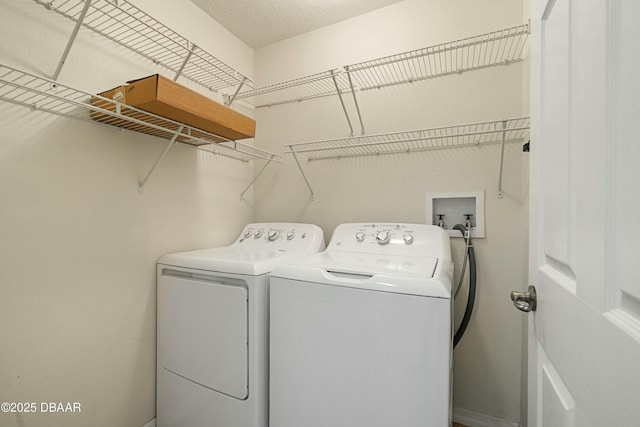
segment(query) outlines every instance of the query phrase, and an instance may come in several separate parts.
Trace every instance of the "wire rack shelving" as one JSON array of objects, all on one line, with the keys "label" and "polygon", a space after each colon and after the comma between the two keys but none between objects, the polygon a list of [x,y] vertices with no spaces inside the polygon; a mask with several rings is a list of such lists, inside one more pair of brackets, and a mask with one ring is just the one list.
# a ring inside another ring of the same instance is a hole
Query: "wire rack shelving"
[{"label": "wire rack shelving", "polygon": [[498,195],[502,197],[502,171],[504,156],[504,147],[506,143],[523,142],[529,139],[530,118],[517,118],[426,129],[333,139],[285,145],[285,154],[291,154],[294,158],[313,199],[313,192],[303,168],[300,163],[299,156],[305,158],[309,161],[404,153],[450,148],[475,146],[491,144],[502,144],[498,190]]},{"label": "wire rack shelving", "polygon": [[240,90],[234,99],[247,99],[259,108],[312,99],[332,95],[338,95],[353,136],[353,128],[342,97],[344,93],[351,92],[363,135],[364,127],[356,95],[356,91],[363,91],[408,83],[518,62],[522,61],[529,33],[529,24],[522,25],[402,53],[345,66],[341,69],[336,69],[267,86]]},{"label": "wire rack shelving", "polygon": [[[77,27],[81,25],[126,48],[164,67],[175,74],[174,80],[182,76],[198,84],[215,91],[232,88],[253,87],[253,81],[205,50],[200,48],[186,38],[147,14],[125,0],[33,0],[36,2],[75,22]],[[72,35],[67,50],[69,49],[77,33],[77,28]],[[66,51],[58,67],[61,68],[67,53]]]},{"label": "wire rack shelving", "polygon": [[356,87],[361,91],[374,89],[449,75],[522,61],[524,51],[529,32],[528,23],[520,26],[509,28],[407,52],[346,66],[345,71],[350,74]]},{"label": "wire rack shelving", "polygon": [[279,162],[276,155],[241,142],[231,140],[118,102],[113,100],[95,95],[4,65],[0,64],[0,100],[28,107],[32,109],[70,118],[93,121],[159,137],[170,141],[166,149],[139,185],[140,190],[175,142],[179,142],[195,146],[203,150],[244,162],[261,159],[266,160],[268,164],[273,161]]},{"label": "wire rack shelving", "polygon": [[348,81],[344,73],[339,70],[328,70],[323,72],[250,90],[243,90],[236,97],[236,99],[250,99],[256,107],[260,107],[273,106],[293,102],[297,102],[332,95],[351,90]]}]

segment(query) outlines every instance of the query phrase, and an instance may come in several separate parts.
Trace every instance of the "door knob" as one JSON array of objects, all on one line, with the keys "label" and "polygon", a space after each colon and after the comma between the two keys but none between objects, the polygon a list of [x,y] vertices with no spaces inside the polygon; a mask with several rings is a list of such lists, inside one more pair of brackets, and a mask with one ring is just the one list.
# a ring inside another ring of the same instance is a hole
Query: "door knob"
[{"label": "door knob", "polygon": [[536,290],[534,286],[530,285],[527,292],[522,292],[512,291],[510,295],[514,305],[516,308],[524,312],[536,311],[537,303],[537,299]]}]

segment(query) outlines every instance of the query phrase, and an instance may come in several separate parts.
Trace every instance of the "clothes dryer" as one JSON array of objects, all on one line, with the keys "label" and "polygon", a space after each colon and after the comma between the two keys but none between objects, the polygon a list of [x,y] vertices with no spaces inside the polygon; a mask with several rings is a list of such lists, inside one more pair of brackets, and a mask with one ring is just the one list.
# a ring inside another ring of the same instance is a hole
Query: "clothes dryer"
[{"label": "clothes dryer", "polygon": [[449,237],[441,228],[429,225],[368,223],[364,224],[343,224],[337,227],[325,252],[305,257],[275,268],[270,276],[270,427],[390,427],[441,427],[451,425],[451,407],[452,303],[451,294],[452,264]]},{"label": "clothes dryer", "polygon": [[266,427],[268,423],[268,297],[269,273],[277,265],[302,255],[324,250],[323,231],[315,225],[286,223],[259,223],[247,225],[234,243],[226,247],[171,254],[162,257],[157,264],[157,412],[156,423],[158,427]]}]

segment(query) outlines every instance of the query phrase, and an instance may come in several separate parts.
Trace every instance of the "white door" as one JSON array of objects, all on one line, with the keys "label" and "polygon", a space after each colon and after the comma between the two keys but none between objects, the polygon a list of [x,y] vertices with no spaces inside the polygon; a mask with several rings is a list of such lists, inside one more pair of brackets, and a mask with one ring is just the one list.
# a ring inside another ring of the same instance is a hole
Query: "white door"
[{"label": "white door", "polygon": [[531,223],[530,281],[537,289],[537,310],[529,315],[529,427],[575,426],[580,427],[640,427],[640,238],[640,0],[532,0],[532,46]]}]

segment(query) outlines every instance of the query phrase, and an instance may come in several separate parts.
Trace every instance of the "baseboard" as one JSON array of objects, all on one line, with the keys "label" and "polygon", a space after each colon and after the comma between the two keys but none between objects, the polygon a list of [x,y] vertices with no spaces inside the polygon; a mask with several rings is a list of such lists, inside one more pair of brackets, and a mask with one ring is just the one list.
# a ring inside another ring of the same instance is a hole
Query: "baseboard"
[{"label": "baseboard", "polygon": [[[453,421],[464,425],[468,427],[521,427],[520,423],[511,422],[503,420],[490,416],[460,408],[454,407],[453,410]],[[142,427],[156,427],[155,417]]]},{"label": "baseboard", "polygon": [[458,407],[454,407],[452,411],[453,413],[453,421],[469,427],[521,427],[520,423],[502,420],[491,416],[475,412]]}]

